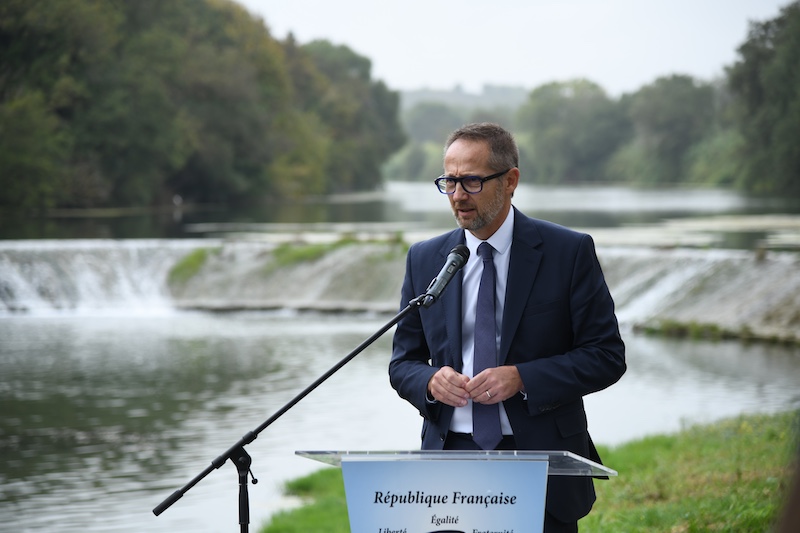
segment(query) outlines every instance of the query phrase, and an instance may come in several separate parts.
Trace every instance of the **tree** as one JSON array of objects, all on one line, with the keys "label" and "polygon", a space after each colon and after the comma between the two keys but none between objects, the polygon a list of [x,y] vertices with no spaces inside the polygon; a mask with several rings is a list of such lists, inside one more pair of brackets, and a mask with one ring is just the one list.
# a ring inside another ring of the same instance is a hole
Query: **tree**
[{"label": "tree", "polygon": [[524,143],[522,147],[527,153],[527,158],[533,166],[532,173],[537,181],[545,183],[574,183],[604,180],[604,168],[608,159],[621,143],[629,137],[629,126],[625,116],[617,104],[609,98],[600,86],[587,80],[580,79],[566,82],[553,82],[536,88],[518,112],[517,125]]},{"label": "tree", "polygon": [[621,103],[626,109],[635,134],[630,143],[619,150],[609,164],[609,174],[624,181],[652,184],[674,184],[686,180],[689,150],[708,134],[714,123],[714,94],[712,86],[685,75],[674,75],[656,79],[653,83],[645,86],[630,96],[623,97]]},{"label": "tree", "polygon": [[751,24],[747,40],[738,49],[740,59],[727,71],[731,88],[737,100],[739,130],[744,140],[739,151],[740,170],[737,182],[746,190],[758,193],[782,194],[800,198],[800,86],[800,2],[795,1],[783,8],[777,18],[764,22]]},{"label": "tree", "polygon": [[399,151],[392,156],[383,167],[383,173],[387,180],[402,181],[421,181],[430,183],[443,172],[442,149],[443,142],[434,143],[430,142],[422,144],[413,141],[408,143]]},{"label": "tree", "polygon": [[740,168],[737,155],[742,149],[744,145],[743,139],[739,132],[733,128],[716,129],[700,142],[691,148],[688,154],[688,163],[686,181],[690,183],[717,186],[734,187]]},{"label": "tree", "polygon": [[329,81],[315,106],[315,110],[328,129],[331,141],[326,172],[329,179],[328,192],[341,192],[373,189],[381,183],[380,165],[406,141],[398,119],[399,105],[399,96],[380,81],[372,81],[370,77],[371,63],[367,58],[360,56],[345,46],[337,46],[325,41],[313,41],[302,48],[309,56],[316,67]]},{"label": "tree", "polygon": [[108,64],[109,52],[118,42],[120,14],[113,4],[100,0],[64,0],[56,3],[43,0],[8,0],[0,4],[0,133],[0,189],[0,205],[19,207],[47,207],[53,205],[71,205],[76,197],[90,202],[107,200],[110,189],[104,181],[96,158],[75,154],[80,140],[74,124],[80,121],[92,103],[92,85]]},{"label": "tree", "polygon": [[192,0],[116,2],[105,0],[4,0],[0,10],[0,206],[119,206],[163,204],[179,193],[186,201],[235,204],[270,197],[372,189],[381,182],[380,166],[405,140],[398,120],[399,96],[379,81],[370,80],[370,61],[346,48],[319,41],[305,46],[274,40],[264,23],[231,0]]},{"label": "tree", "polygon": [[60,127],[58,120],[46,104],[44,95],[39,91],[25,93],[0,105],[0,159],[4,176],[3,185],[0,189],[0,205],[7,205],[25,208],[44,208],[54,206],[59,194],[59,184],[68,141]]},{"label": "tree", "polygon": [[430,142],[442,145],[450,133],[465,123],[462,114],[452,107],[441,102],[419,102],[406,111],[403,115],[403,122],[410,139],[415,143],[421,144]]},{"label": "tree", "polygon": [[[287,139],[295,139],[295,133],[281,131],[294,125],[289,117],[293,116],[291,82],[281,45],[270,36],[263,23],[232,2],[190,2],[186,4],[188,23],[177,21],[170,24],[181,37],[182,49],[175,66],[175,76],[171,84],[175,113],[172,122],[177,131],[183,131],[189,151],[184,163],[168,176],[167,183],[172,191],[192,200],[210,202],[239,203],[267,194],[273,196],[283,190],[278,181],[289,178],[286,174],[272,172],[277,159],[287,152]],[[162,17],[162,23],[173,17]]]}]

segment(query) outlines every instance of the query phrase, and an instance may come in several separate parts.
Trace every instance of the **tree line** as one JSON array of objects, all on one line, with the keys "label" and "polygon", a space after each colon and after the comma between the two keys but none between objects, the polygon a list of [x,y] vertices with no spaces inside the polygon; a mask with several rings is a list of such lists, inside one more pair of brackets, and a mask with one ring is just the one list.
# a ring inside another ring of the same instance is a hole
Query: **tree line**
[{"label": "tree line", "polygon": [[346,48],[322,40],[300,45],[290,36],[281,42],[272,37],[264,22],[230,0],[135,0],[4,0],[0,5],[0,206],[38,208],[55,207],[142,206],[167,203],[178,195],[185,201],[235,204],[260,199],[371,189],[380,183],[380,165],[406,141],[398,116],[399,95],[371,77],[371,61]]},{"label": "tree line", "polygon": [[441,172],[441,145],[448,133],[465,122],[488,120],[512,125],[520,146],[522,175],[531,182],[544,184],[619,183],[635,185],[667,185],[686,184],[730,187],[752,194],[800,196],[800,2],[795,1],[784,8],[774,20],[751,23],[746,41],[738,48],[738,60],[727,68],[722,79],[709,82],[678,74],[661,77],[631,94],[612,99],[597,83],[584,79],[548,83],[531,90],[526,102],[517,108],[465,109],[439,102],[419,102],[403,113],[402,120],[411,140],[384,168],[391,179],[431,179]]},{"label": "tree line", "polygon": [[622,183],[648,185],[698,184],[731,187],[751,193],[800,197],[800,0],[788,4],[774,20],[751,23],[749,34],[722,79],[709,82],[678,74],[660,78],[632,93],[613,99],[596,83],[583,79],[553,82],[534,88],[519,108],[465,109],[437,102],[420,102],[401,113],[399,94],[371,76],[371,61],[346,47],[319,40],[301,45],[291,36],[276,40],[265,23],[231,0],[58,0],[4,0],[0,5],[0,207],[46,208],[161,205],[179,196],[185,202],[235,204],[271,199],[375,189],[386,179],[431,179],[441,173],[441,144],[449,132],[466,122],[489,120],[501,122],[517,133],[524,179],[543,184]]}]

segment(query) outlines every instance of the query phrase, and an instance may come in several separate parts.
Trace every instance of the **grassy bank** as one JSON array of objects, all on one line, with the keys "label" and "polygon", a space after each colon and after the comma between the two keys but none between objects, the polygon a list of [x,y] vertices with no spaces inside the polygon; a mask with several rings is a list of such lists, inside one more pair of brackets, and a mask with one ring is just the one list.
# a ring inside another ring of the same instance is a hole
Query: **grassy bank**
[{"label": "grassy bank", "polygon": [[800,339],[795,331],[789,328],[784,331],[768,334],[755,334],[748,326],[742,326],[736,329],[728,329],[714,323],[700,323],[695,321],[683,322],[666,319],[656,319],[644,324],[639,324],[634,326],[635,331],[651,335],[658,335],[677,338],[696,340],[708,340],[715,341],[736,339],[745,342],[758,342],[772,344],[780,344],[788,346],[800,345]]},{"label": "grassy bank", "polygon": [[[612,448],[600,448],[604,462],[619,472],[619,477],[596,482],[598,500],[592,513],[580,522],[581,533],[738,531],[768,532],[781,509],[797,447],[798,412],[780,414],[743,416],[709,425],[692,427],[673,435],[654,436]],[[322,470],[287,484],[287,492],[308,500],[306,506],[276,514],[260,533],[349,533],[345,500],[340,469]]]}]

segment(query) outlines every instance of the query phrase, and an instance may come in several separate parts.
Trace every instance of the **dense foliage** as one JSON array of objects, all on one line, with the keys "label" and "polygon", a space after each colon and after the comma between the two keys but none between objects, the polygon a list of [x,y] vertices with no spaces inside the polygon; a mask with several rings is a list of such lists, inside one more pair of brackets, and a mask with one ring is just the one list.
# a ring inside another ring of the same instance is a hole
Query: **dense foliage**
[{"label": "dense foliage", "polygon": [[613,99],[597,84],[585,79],[552,82],[533,89],[522,105],[501,106],[496,97],[485,107],[468,107],[455,91],[448,102],[418,101],[401,113],[398,93],[371,78],[371,62],[346,47],[323,41],[298,44],[291,35],[281,42],[272,37],[266,25],[231,0],[118,1],[114,0],[4,0],[0,5],[0,207],[88,207],[161,205],[174,201],[238,204],[266,199],[375,189],[383,179],[432,179],[441,173],[441,143],[448,133],[463,123],[488,120],[508,125],[519,139],[523,179],[544,184],[619,183],[638,185],[702,184],[734,187],[750,193],[800,197],[800,1],[789,3],[774,20],[754,23],[724,78],[710,82],[676,74],[662,77],[632,93]]},{"label": "dense foliage", "polygon": [[131,206],[169,202],[177,194],[187,201],[232,203],[268,197],[372,189],[380,182],[380,164],[405,141],[398,119],[399,97],[382,83],[370,80],[370,61],[343,47],[320,41],[300,46],[290,37],[283,43],[273,38],[264,23],[230,0],[138,0],[132,3],[109,0],[5,0],[0,6],[0,206]]},{"label": "dense foliage", "polygon": [[800,2],[795,1],[783,9],[781,16],[769,21],[752,24],[747,41],[739,48],[740,59],[728,72],[731,88],[738,97],[738,122],[743,140],[740,149],[743,167],[737,178],[743,186],[751,191],[788,194],[800,198]]},{"label": "dense foliage", "polygon": [[542,183],[560,183],[564,184],[602,180],[604,167],[609,156],[629,135],[629,126],[619,106],[609,98],[599,86],[585,79],[562,83],[553,82],[537,88],[530,94],[528,102],[518,112],[517,129],[529,135],[528,140],[521,143],[528,151],[531,167],[529,171],[533,180]]},{"label": "dense foliage", "polygon": [[[748,37],[738,50],[739,58],[722,79],[709,82],[678,74],[661,77],[636,91],[613,100],[594,82],[582,79],[548,83],[534,89],[521,106],[501,111],[495,108],[483,112],[485,117],[511,126],[520,142],[522,177],[536,183],[559,184],[611,182],[638,185],[665,185],[688,184],[731,186],[750,193],[800,197],[800,17],[800,2],[795,1],[784,8],[775,20],[752,23]],[[385,169],[389,178],[432,179],[441,172],[441,142],[454,124],[466,123],[481,113],[462,107],[418,103],[402,114],[411,142],[393,157]]]}]

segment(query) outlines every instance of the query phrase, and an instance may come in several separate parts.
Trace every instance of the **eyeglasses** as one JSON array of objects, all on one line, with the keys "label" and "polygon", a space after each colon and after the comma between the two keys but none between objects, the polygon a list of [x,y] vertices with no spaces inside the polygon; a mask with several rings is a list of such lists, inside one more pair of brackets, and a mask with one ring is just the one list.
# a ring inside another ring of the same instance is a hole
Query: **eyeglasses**
[{"label": "eyeglasses", "polygon": [[465,192],[472,194],[476,194],[482,191],[483,183],[502,176],[511,170],[511,168],[486,177],[472,176],[454,177],[443,175],[433,181],[441,193],[451,195],[455,193],[458,184],[460,183]]}]

